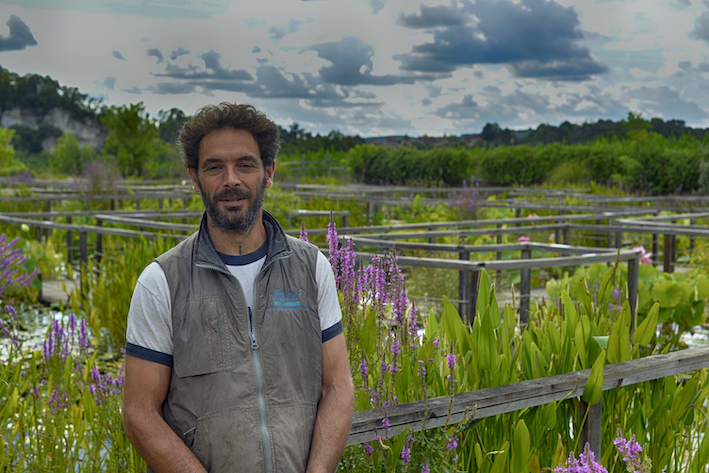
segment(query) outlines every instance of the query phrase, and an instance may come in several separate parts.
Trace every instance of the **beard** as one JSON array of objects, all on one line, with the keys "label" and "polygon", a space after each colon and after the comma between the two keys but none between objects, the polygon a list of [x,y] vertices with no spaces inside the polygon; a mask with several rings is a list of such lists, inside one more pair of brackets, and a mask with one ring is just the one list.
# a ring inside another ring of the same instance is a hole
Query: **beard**
[{"label": "beard", "polygon": [[[206,195],[204,188],[200,185],[201,194],[207,214],[211,217],[212,222],[214,226],[227,233],[233,233],[241,235],[248,234],[253,227],[258,217],[260,216],[265,196],[265,191],[267,183],[267,178],[265,175],[262,183],[255,195],[246,189],[241,187],[236,187],[232,189],[224,189],[215,193],[213,197]],[[242,198],[246,200],[237,208],[230,207],[225,210],[221,210],[217,207],[220,200],[229,198]]]}]

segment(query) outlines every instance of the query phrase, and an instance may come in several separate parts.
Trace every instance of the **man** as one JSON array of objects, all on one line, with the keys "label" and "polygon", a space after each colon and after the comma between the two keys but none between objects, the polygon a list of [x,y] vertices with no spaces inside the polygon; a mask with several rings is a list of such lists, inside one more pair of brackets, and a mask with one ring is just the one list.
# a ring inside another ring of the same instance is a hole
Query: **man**
[{"label": "man", "polygon": [[201,193],[206,209],[199,231],[155,260],[141,274],[134,293],[128,318],[125,379],[124,422],[126,434],[149,466],[148,472],[298,472],[332,472],[336,468],[347,438],[352,413],[353,389],[334,278],[326,258],[312,245],[286,235],[276,220],[262,209],[265,189],[272,186],[279,141],[277,126],[251,106],[224,104],[202,108],[183,128],[178,142],[195,190]]}]

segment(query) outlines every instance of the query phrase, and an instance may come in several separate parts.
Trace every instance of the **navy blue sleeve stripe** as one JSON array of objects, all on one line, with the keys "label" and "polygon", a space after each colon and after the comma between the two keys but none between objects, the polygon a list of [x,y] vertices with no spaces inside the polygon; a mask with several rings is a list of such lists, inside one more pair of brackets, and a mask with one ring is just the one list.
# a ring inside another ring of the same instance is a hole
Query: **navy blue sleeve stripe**
[{"label": "navy blue sleeve stripe", "polygon": [[171,355],[160,352],[130,343],[127,343],[125,348],[126,354],[149,361],[165,365],[172,368],[173,360],[173,356]]},{"label": "navy blue sleeve stripe", "polygon": [[333,338],[343,332],[343,326],[341,321],[338,321],[337,323],[330,327],[322,331],[322,341],[323,343]]}]

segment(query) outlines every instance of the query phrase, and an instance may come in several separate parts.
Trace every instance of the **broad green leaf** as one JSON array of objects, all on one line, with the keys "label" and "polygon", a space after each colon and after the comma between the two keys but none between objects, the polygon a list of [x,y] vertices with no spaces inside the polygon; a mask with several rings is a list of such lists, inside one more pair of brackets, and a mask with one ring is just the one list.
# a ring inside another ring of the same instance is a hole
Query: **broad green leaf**
[{"label": "broad green leaf", "polygon": [[709,298],[709,278],[704,274],[700,274],[695,280],[698,298],[702,300]]},{"label": "broad green leaf", "polygon": [[556,467],[564,464],[567,458],[566,455],[566,450],[562,441],[561,434],[558,434],[558,438],[557,443],[553,457],[552,462],[552,467],[556,468]]},{"label": "broad green leaf", "polygon": [[607,349],[608,345],[608,341],[609,337],[607,336],[593,336],[593,338],[598,344],[602,349]]},{"label": "broad green leaf", "polygon": [[492,468],[489,473],[502,473],[510,470],[505,468],[507,461],[509,446],[509,441],[505,441],[495,457]]},{"label": "broad green leaf", "polygon": [[512,452],[511,471],[520,472],[526,472],[530,454],[530,438],[528,429],[524,420],[519,420],[515,428],[513,436],[514,442]]},{"label": "broad green leaf", "polygon": [[486,271],[483,269],[479,271],[478,290],[478,297],[476,305],[476,310],[478,314],[482,314],[489,304],[490,300],[490,283],[488,275]]},{"label": "broad green leaf", "polygon": [[439,334],[439,329],[437,321],[435,312],[431,309],[427,318],[426,327],[426,335],[427,339],[432,340]]},{"label": "broad green leaf", "polygon": [[483,459],[482,450],[479,443],[477,442],[476,441],[474,448],[474,452],[476,463],[479,469],[482,467],[483,463]]},{"label": "broad green leaf", "polygon": [[530,472],[536,473],[540,471],[540,464],[538,455],[535,453],[530,456],[529,461],[527,465],[527,471]]},{"label": "broad green leaf", "polygon": [[501,327],[502,318],[500,312],[499,306],[496,298],[494,286],[491,286],[490,291],[490,299],[489,310],[493,327],[496,330]]},{"label": "broad green leaf", "polygon": [[636,329],[633,334],[632,339],[635,344],[644,346],[650,343],[655,333],[658,321],[658,317],[660,305],[659,303],[655,303],[650,310],[641,324]]},{"label": "broad green leaf", "polygon": [[694,377],[676,391],[672,403],[670,410],[670,418],[672,422],[675,422],[688,408],[694,396],[698,379]]},{"label": "broad green leaf", "polygon": [[493,372],[497,370],[499,359],[497,350],[498,344],[496,335],[492,325],[492,321],[488,311],[486,311],[481,317],[481,328],[479,336],[479,340],[480,346],[478,347],[479,361],[482,368]]},{"label": "broad green leaf", "polygon": [[702,465],[707,465],[709,462],[709,436],[705,433],[700,444],[698,449],[696,458],[697,464]]},{"label": "broad green leaf", "polygon": [[557,418],[556,414],[557,410],[557,404],[555,400],[543,406],[541,415],[542,419],[542,423],[546,428],[551,429],[555,427]]},{"label": "broad green leaf", "polygon": [[606,354],[605,350],[603,350],[594,363],[584,389],[583,398],[584,401],[590,404],[594,404],[600,401],[603,390],[604,370]]},{"label": "broad green leaf", "polygon": [[584,315],[580,320],[576,327],[575,337],[574,338],[582,369],[589,367],[588,346],[587,342],[590,337],[590,329],[588,320]]},{"label": "broad green leaf", "polygon": [[378,331],[375,312],[369,312],[366,318],[360,333],[360,340],[362,349],[367,356],[371,356],[376,353],[378,338]]},{"label": "broad green leaf", "polygon": [[568,328],[567,331],[568,336],[573,336],[575,335],[579,317],[574,303],[569,294],[565,291],[562,292],[561,302],[563,307],[565,318],[566,323]]},{"label": "broad green leaf", "polygon": [[661,308],[672,308],[681,302],[684,292],[682,286],[675,281],[671,280],[663,280],[654,285],[651,292],[654,299],[659,303]]}]

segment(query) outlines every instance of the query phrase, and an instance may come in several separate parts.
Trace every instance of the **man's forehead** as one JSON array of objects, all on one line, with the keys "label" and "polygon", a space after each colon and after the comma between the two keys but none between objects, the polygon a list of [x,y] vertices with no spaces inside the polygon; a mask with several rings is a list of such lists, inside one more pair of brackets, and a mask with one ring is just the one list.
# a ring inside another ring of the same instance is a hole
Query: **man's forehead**
[{"label": "man's forehead", "polygon": [[223,157],[227,156],[240,158],[253,157],[261,159],[259,145],[252,133],[248,130],[230,127],[224,127],[207,133],[200,142],[198,156],[200,161],[212,157]]}]

